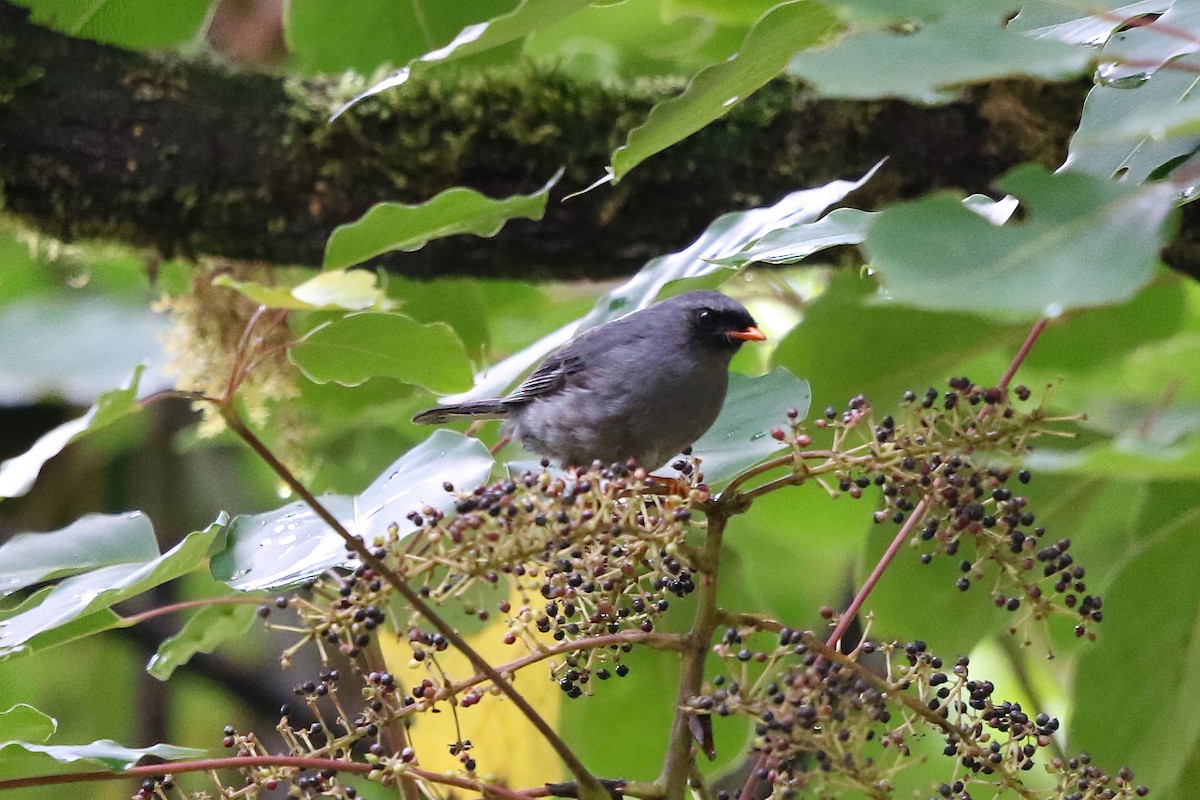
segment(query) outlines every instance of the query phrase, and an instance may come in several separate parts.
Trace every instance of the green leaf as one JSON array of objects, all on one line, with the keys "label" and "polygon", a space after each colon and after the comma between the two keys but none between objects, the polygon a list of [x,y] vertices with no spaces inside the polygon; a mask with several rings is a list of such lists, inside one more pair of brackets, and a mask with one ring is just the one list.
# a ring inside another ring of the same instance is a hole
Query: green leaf
[{"label": "green leaf", "polygon": [[520,218],[541,220],[550,191],[563,174],[561,168],[540,190],[528,195],[516,195],[500,200],[491,199],[471,189],[456,187],[444,191],[425,203],[414,205],[387,202],[376,204],[357,221],[339,226],[333,231],[326,245],[324,264],[325,268],[339,268],[358,263],[392,250],[412,251],[420,249],[430,240],[447,236],[467,233],[483,237],[495,236],[509,219]]},{"label": "green leaf", "polygon": [[772,232],[735,254],[711,261],[716,264],[737,268],[752,263],[763,263],[775,265],[795,263],[818,251],[840,245],[860,244],[865,238],[867,229],[878,213],[849,208],[836,209],[817,221],[800,223]]},{"label": "green leaf", "polygon": [[[405,515],[426,505],[445,511],[452,508],[457,498],[443,489],[444,481],[461,488],[471,488],[485,481],[494,461],[484,445],[479,441],[448,430],[440,430],[402,456],[358,496],[327,496],[319,499],[349,531],[362,537],[369,544],[381,537],[390,537],[389,528],[395,523],[398,537],[407,537],[417,528]],[[305,504],[299,502],[259,515],[236,517],[231,524],[225,550],[212,558],[211,567],[213,577],[245,592],[298,584],[330,568],[351,563],[343,539]]]},{"label": "green leaf", "polygon": [[742,249],[774,231],[788,226],[815,220],[827,209],[867,182],[878,169],[877,165],[856,181],[836,180],[818,187],[791,193],[772,206],[725,214],[717,218],[691,245],[680,251],[652,259],[628,281],[602,296],[586,316],[555,331],[476,376],[474,387],[470,391],[445,399],[449,402],[499,395],[547,354],[579,333],[648,306],[662,295],[673,295],[690,289],[715,288],[737,271],[714,264],[712,260]]},{"label": "green leaf", "polygon": [[395,302],[387,298],[385,290],[380,286],[377,273],[366,270],[332,270],[321,273],[295,287],[269,286],[249,281],[238,281],[228,274],[221,274],[213,281],[213,285],[229,287],[265,307],[304,310],[346,310],[359,311],[368,309],[389,310],[395,306]]},{"label": "green leaf", "polygon": [[208,606],[191,616],[179,632],[161,643],[146,668],[148,673],[160,680],[166,681],[179,666],[186,664],[195,653],[210,653],[227,640],[244,634],[254,622],[256,609],[253,605],[240,603]]},{"label": "green leaf", "polygon": [[0,712],[0,741],[22,740],[42,743],[49,739],[57,728],[57,721],[27,704],[18,704],[7,710]]},{"label": "green leaf", "polygon": [[1051,174],[1038,165],[1025,165],[1007,174],[997,183],[1000,189],[1019,198],[1027,209],[1027,220],[995,226],[963,206],[960,200],[946,193],[888,208],[871,224],[865,245],[871,264],[881,275],[884,296],[899,303],[929,309],[964,311],[1011,319],[1057,316],[1066,310],[1125,301],[1151,279],[1167,236],[1164,225],[1174,206],[1176,190],[1166,183],[1134,188],[1078,173]]},{"label": "green leaf", "polygon": [[[869,301],[875,288],[874,280],[846,271],[835,274],[827,290],[809,307],[801,323],[783,338],[772,355],[772,365],[784,366],[811,382],[815,407],[843,407],[855,394],[865,394],[877,408],[890,408],[899,403],[904,390],[922,391],[925,387],[942,385],[949,376],[961,373],[962,362],[994,349],[1001,351],[1006,360],[1028,333],[1025,325],[1006,326],[980,320],[970,315],[902,308],[891,304],[874,304]],[[836,348],[821,344],[836,341]],[[980,381],[988,378],[971,374]]]},{"label": "green leaf", "polygon": [[30,449],[24,453],[0,463],[0,497],[18,497],[27,493],[33,485],[45,462],[56,455],[70,443],[80,438],[84,433],[97,430],[132,412],[141,409],[135,400],[143,368],[139,366],[123,388],[103,393],[85,415],[58,426],[40,437]]},{"label": "green leaf", "polygon": [[452,329],[443,323],[421,325],[405,315],[371,312],[348,315],[313,329],[289,350],[289,358],[309,379],[319,383],[335,382],[347,386],[359,385],[374,377],[390,377],[438,392],[454,391],[470,385],[472,370],[461,341]]},{"label": "green leaf", "polygon": [[1200,591],[1200,559],[1194,558],[1196,533],[1200,512],[1195,503],[1197,483],[1155,487],[1147,501],[1132,546],[1125,548],[1126,562],[1104,593],[1104,617],[1098,642],[1081,653],[1075,678],[1070,733],[1073,748],[1086,750],[1103,763],[1126,764],[1164,796],[1186,797],[1192,791],[1178,782],[1200,746],[1200,719],[1189,712],[1200,689],[1200,672],[1193,667],[1200,656]]},{"label": "green leaf", "polygon": [[89,514],[62,529],[53,532],[17,534],[0,546],[0,597],[36,583],[74,573],[116,564],[145,561],[157,557],[159,552],[152,525],[147,517],[140,512],[110,515]]},{"label": "green leaf", "polygon": [[[82,620],[147,590],[194,571],[204,564],[215,539],[224,527],[224,516],[203,531],[192,533],[168,552],[152,560],[101,567],[68,578],[36,595],[36,605],[25,604],[14,613],[0,620],[0,661],[33,649],[40,649],[45,642],[37,640],[40,635],[53,633],[57,628]],[[109,623],[113,619],[103,616],[87,621],[88,632],[94,632],[93,622]]]},{"label": "green leaf", "polygon": [[1001,77],[1023,75],[1050,80],[1062,80],[1084,71],[1091,57],[1085,49],[1008,30],[1003,23],[1015,7],[996,3],[947,4],[946,14],[907,33],[872,31],[850,34],[829,47],[801,51],[792,60],[787,71],[811,84],[823,97],[868,98],[898,97],[928,104],[945,103],[955,98],[962,86]]},{"label": "green leaf", "polygon": [[[877,506],[873,498],[854,500],[845,494],[835,499],[819,486],[811,483],[779,490],[756,499],[750,512],[731,518],[725,538],[718,585],[718,604],[724,608],[749,610],[768,615],[798,629],[819,627],[818,609],[844,594],[872,525],[870,516]],[[802,565],[803,580],[781,580],[781,565]]]},{"label": "green leaf", "polygon": [[698,73],[683,93],[655,105],[644,123],[629,133],[625,144],[613,153],[612,168],[614,180],[618,180],[646,158],[689,136],[722,116],[731,108],[781,72],[793,54],[818,41],[837,26],[838,20],[821,5],[807,0],[795,0],[778,5],[768,11],[751,29],[739,51],[724,62],[712,65]]},{"label": "green leaf", "polygon": [[1138,86],[1099,84],[1091,89],[1085,102],[1079,125],[1072,137],[1065,166],[1077,171],[1139,183],[1159,174],[1164,165],[1173,165],[1195,153],[1200,146],[1200,96],[1195,91],[1195,70],[1200,68],[1200,56],[1192,55],[1173,61],[1174,69],[1160,69]]},{"label": "green leaf", "polygon": [[16,0],[16,5],[31,9],[31,22],[74,36],[91,39],[132,49],[156,49],[186,42],[196,36],[207,15],[208,0],[172,0],[166,4],[158,0],[93,0],[87,3],[76,0]]},{"label": "green leaf", "polygon": [[466,26],[484,21],[496,15],[511,11],[515,0],[473,0],[469,3],[412,1],[398,4],[389,0],[356,0],[350,4],[337,0],[297,0],[288,6],[285,33],[290,50],[303,70],[314,72],[340,72],[351,69],[367,76],[382,65],[404,63],[416,58],[437,45],[447,43]]},{"label": "green leaf", "polygon": [[368,88],[334,112],[332,119],[336,118],[362,99],[403,84],[412,76],[438,65],[481,53],[524,38],[532,32],[549,26],[588,5],[589,0],[523,0],[509,13],[486,22],[466,26],[445,46],[431,51]]},{"label": "green leaf", "polygon": [[702,460],[701,469],[708,484],[714,488],[719,488],[741,472],[786,447],[770,435],[772,429],[778,427],[786,429],[788,421],[787,412],[790,407],[798,411],[798,419],[804,419],[812,396],[808,384],[781,367],[765,375],[754,377],[735,374],[730,376],[729,390],[722,411],[715,423],[694,445],[693,453]]},{"label": "green leaf", "polygon": [[168,760],[196,758],[206,755],[205,750],[162,744],[141,748],[129,748],[110,740],[99,740],[85,745],[46,745],[15,741],[0,743],[0,778],[11,778],[63,773],[62,765],[70,765],[73,771],[105,770],[114,772],[131,768],[148,756]]},{"label": "green leaf", "polygon": [[1140,20],[1143,24],[1121,27],[1106,42],[1099,57],[1100,64],[1096,72],[1096,80],[1102,84],[1119,86],[1131,83],[1138,85],[1154,74],[1163,66],[1179,56],[1196,52],[1200,46],[1200,4],[1195,0],[1177,0],[1159,15]]}]

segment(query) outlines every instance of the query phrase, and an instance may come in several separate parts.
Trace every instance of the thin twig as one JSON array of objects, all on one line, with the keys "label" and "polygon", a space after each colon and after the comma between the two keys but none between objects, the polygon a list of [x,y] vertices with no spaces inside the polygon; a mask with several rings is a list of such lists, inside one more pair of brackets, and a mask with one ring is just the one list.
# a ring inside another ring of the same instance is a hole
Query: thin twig
[{"label": "thin twig", "polygon": [[290,767],[315,770],[329,769],[356,774],[366,774],[374,769],[373,765],[363,762],[293,756],[269,755],[232,757],[137,766],[121,771],[88,772],[35,776],[4,780],[0,780],[0,791],[23,788],[82,782],[91,782],[151,777],[158,775],[173,775],[223,769],[244,769],[250,767]]}]

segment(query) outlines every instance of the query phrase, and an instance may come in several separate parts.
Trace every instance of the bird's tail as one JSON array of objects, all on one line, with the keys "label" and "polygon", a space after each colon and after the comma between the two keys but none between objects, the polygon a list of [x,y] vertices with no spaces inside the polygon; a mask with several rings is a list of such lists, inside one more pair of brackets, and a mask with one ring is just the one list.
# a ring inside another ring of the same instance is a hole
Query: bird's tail
[{"label": "bird's tail", "polygon": [[510,409],[509,404],[499,399],[484,399],[471,402],[441,406],[436,407],[422,412],[413,417],[412,422],[416,424],[443,424],[459,418],[490,419],[496,419],[503,418]]}]

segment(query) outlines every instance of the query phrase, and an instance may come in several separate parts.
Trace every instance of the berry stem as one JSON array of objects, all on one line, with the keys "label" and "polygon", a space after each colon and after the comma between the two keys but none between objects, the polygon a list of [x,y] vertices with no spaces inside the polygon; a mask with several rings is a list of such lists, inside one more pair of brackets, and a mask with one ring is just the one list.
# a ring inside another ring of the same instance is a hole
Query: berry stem
[{"label": "berry stem", "polygon": [[1043,317],[1036,322],[1029,333],[998,383],[998,388],[1006,390],[1009,384],[1031,349],[1049,322],[1049,318]]},{"label": "berry stem", "polygon": [[826,642],[826,647],[836,649],[843,635],[858,613],[861,607],[915,527],[921,520],[928,505],[928,498],[924,496],[909,515],[886,550],[862,585],[850,604],[841,615],[833,631]]},{"label": "berry stem", "polygon": [[339,521],[245,424],[231,404],[221,404],[219,410],[229,427],[327,524],[344,540],[347,548],[355,553],[361,561],[389,583],[415,611],[426,619],[458,650],[503,693],[507,696],[552,747],[579,784],[581,800],[609,800],[609,793],[587,769],[566,743],[526,699],[477,651],[397,574],[372,553],[361,538],[350,533]]}]

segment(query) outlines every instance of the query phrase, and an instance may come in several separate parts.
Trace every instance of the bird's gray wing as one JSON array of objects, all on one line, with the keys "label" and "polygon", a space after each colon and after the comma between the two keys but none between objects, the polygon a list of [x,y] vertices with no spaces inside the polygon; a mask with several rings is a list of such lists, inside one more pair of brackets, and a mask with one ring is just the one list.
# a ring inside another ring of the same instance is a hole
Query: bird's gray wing
[{"label": "bird's gray wing", "polygon": [[522,404],[540,397],[544,397],[561,389],[568,383],[568,377],[581,371],[585,365],[582,357],[572,352],[561,352],[550,356],[503,400],[507,403]]}]

